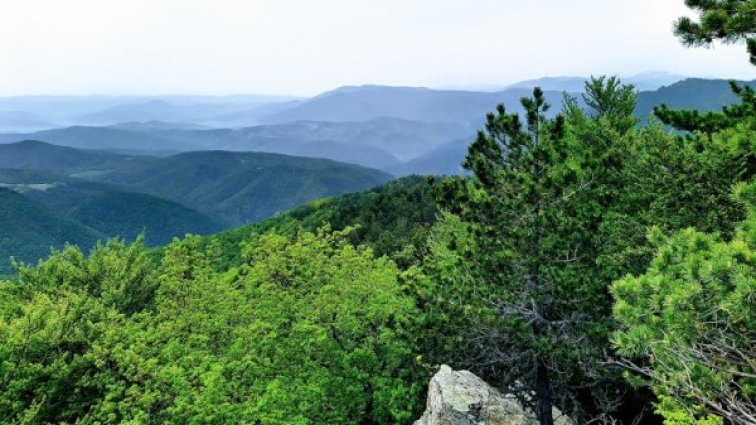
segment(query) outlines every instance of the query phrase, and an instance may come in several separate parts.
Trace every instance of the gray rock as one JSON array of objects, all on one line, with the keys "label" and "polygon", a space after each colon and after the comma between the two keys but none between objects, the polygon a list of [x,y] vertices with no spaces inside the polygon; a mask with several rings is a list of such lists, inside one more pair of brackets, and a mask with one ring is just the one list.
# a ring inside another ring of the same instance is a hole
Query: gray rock
[{"label": "gray rock", "polygon": [[[513,396],[503,394],[473,374],[468,371],[453,371],[449,366],[443,365],[430,381],[426,409],[423,415],[414,425],[537,425],[537,421],[532,412],[525,410]],[[573,423],[554,408],[555,424],[560,425],[570,425]]]}]

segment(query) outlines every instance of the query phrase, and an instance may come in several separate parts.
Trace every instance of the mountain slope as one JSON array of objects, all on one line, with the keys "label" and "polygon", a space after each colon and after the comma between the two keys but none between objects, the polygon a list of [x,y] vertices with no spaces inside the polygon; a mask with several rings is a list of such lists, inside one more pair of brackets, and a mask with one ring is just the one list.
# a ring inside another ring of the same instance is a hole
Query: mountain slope
[{"label": "mountain slope", "polygon": [[175,237],[181,237],[187,233],[198,234],[208,234],[224,229],[223,225],[218,221],[178,203],[143,194],[128,192],[123,187],[71,178],[41,171],[29,170],[0,169],[0,186],[20,193],[32,200],[42,204],[58,215],[78,222],[95,230],[108,237],[121,237],[132,241],[138,233],[145,231],[145,242],[149,245],[165,244]]},{"label": "mountain slope", "polygon": [[420,175],[461,175],[466,173],[461,164],[464,159],[471,141],[467,139],[460,139],[445,144],[421,156],[386,169],[389,172],[397,176]]},{"label": "mountain slope", "polygon": [[[469,133],[468,128],[450,124],[431,124],[392,118],[382,118],[364,122],[298,122],[275,125],[264,125],[235,129],[192,129],[133,123],[108,127],[71,127],[33,133],[0,135],[0,142],[15,142],[26,139],[36,139],[60,145],[84,149],[105,149],[110,151],[148,153],[155,155],[185,151],[210,150],[253,151],[277,153],[289,155],[319,157],[358,164],[369,167],[384,168],[400,162],[397,158],[405,159],[422,154],[447,141],[452,137],[461,137]],[[320,145],[324,149],[315,153],[316,145]]]},{"label": "mountain slope", "polygon": [[0,97],[0,132],[23,131],[74,125],[108,125],[128,121],[168,121],[185,122],[189,121],[199,124],[217,126],[240,126],[233,117],[224,118],[231,114],[240,114],[247,126],[256,121],[255,118],[280,109],[296,99],[288,96],[246,95],[212,96],[181,95],[161,96],[48,96],[33,96]]},{"label": "mountain slope", "polygon": [[0,168],[40,170],[68,175],[85,174],[97,174],[110,172],[116,169],[130,166],[134,162],[150,161],[151,158],[143,156],[123,155],[97,151],[88,151],[55,145],[35,140],[25,140],[16,143],[0,144]]},{"label": "mountain slope", "polygon": [[[672,109],[696,109],[700,111],[708,111],[719,110],[724,106],[738,102],[738,98],[732,93],[728,81],[690,78],[659,89],[655,91],[647,91],[638,93],[636,112],[637,117],[645,121],[652,112],[653,107],[664,103]],[[756,88],[756,79],[745,83]]]},{"label": "mountain slope", "polygon": [[80,224],[61,217],[57,215],[42,205],[27,198],[11,190],[0,187],[0,275],[12,273],[10,259],[12,255],[17,261],[32,262],[49,254],[51,248],[62,248],[65,243],[69,242],[80,246],[85,249],[93,245],[100,235]]},{"label": "mountain slope", "polygon": [[146,245],[161,245],[169,243],[174,237],[183,237],[186,233],[205,235],[217,232],[223,229],[222,224],[205,215],[176,203],[144,194],[121,192],[108,192],[87,199],[68,214],[71,219],[111,237],[116,236],[130,240],[134,240],[140,232],[144,232]]},{"label": "mountain slope", "polygon": [[25,139],[41,140],[57,145],[89,150],[150,151],[177,151],[189,149],[190,145],[179,140],[163,137],[160,132],[150,131],[141,131],[128,128],[110,127],[73,126],[29,133],[10,133],[0,135],[0,143],[11,143],[21,141]]},{"label": "mountain slope", "polygon": [[[448,141],[450,137],[458,137],[469,134],[467,127],[448,123],[437,123],[431,124],[398,118],[387,118],[383,117],[361,122],[300,121],[282,124],[265,125],[231,130],[218,130],[205,132],[213,135],[215,140],[223,140],[225,150],[244,151],[254,150],[302,156],[308,156],[307,146],[314,142],[325,142],[349,145],[352,149],[361,150],[367,156],[373,155],[373,151],[380,150],[397,158],[404,159],[414,157]],[[365,159],[353,154],[350,159],[329,157],[327,158],[372,166],[377,165],[365,163]]]},{"label": "mountain slope", "polygon": [[429,229],[436,220],[438,212],[437,205],[430,193],[429,185],[424,177],[413,176],[392,181],[386,184],[365,191],[317,200],[260,222],[228,230],[206,238],[205,242],[216,241],[221,248],[222,260],[217,266],[222,270],[232,265],[238,265],[241,260],[239,245],[253,235],[275,230],[279,233],[289,234],[300,228],[309,231],[314,231],[325,225],[330,225],[333,230],[341,230],[348,226],[357,226],[350,236],[350,241],[355,244],[366,244],[374,249],[376,256],[389,255],[402,267],[414,253],[403,251],[408,244],[419,246],[425,241]]},{"label": "mountain slope", "polygon": [[231,225],[238,225],[263,219],[318,198],[362,190],[385,182],[393,178],[388,174],[377,170],[326,160],[265,153],[247,153],[220,151],[205,151],[180,154],[96,177],[99,181],[121,185],[134,190],[177,202],[220,219]]},{"label": "mountain slope", "polygon": [[[544,90],[549,91],[564,91],[578,93],[583,92],[585,82],[589,79],[588,77],[566,76],[548,77],[523,81],[515,83],[506,88],[526,88],[531,89],[535,87],[540,87]],[[627,77],[622,77],[621,80],[627,84],[633,84],[638,91],[653,91],[667,85],[670,85],[685,79],[686,77],[679,75],[662,72],[658,72],[651,71]]]}]

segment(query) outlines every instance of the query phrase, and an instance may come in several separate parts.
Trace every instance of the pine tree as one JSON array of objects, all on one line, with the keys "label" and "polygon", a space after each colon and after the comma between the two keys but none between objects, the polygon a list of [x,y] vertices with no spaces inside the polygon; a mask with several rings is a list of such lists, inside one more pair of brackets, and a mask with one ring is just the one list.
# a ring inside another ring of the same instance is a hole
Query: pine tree
[{"label": "pine tree", "polygon": [[[488,114],[485,128],[470,147],[464,166],[475,174],[473,179],[444,180],[441,185],[442,205],[467,223],[476,239],[475,250],[468,255],[474,277],[483,286],[497,286],[500,297],[490,302],[498,318],[491,327],[481,327],[470,339],[478,340],[484,346],[477,360],[479,370],[494,370],[502,389],[518,396],[523,403],[532,407],[541,425],[553,425],[552,405],[581,421],[601,415],[616,398],[599,363],[611,326],[609,322],[611,302],[600,273],[594,273],[596,253],[599,245],[595,238],[605,200],[597,192],[606,193],[600,169],[611,163],[612,155],[597,156],[598,147],[595,140],[584,142],[568,129],[570,125],[561,114],[547,120],[545,114],[549,108],[540,89],[535,88],[532,98],[521,99],[527,114],[524,125],[517,114],[508,114],[504,106],[499,104],[496,114]],[[582,117],[610,129],[612,121],[608,112],[624,109],[605,108],[593,92],[597,117]],[[619,84],[609,88],[603,81],[596,84],[608,90],[598,93],[618,100]],[[612,129],[603,149],[609,149],[617,130]],[[615,123],[627,124],[625,119]]]},{"label": "pine tree", "polygon": [[622,360],[635,375],[652,388],[659,398],[657,409],[670,424],[723,424],[723,419],[732,424],[756,424],[756,345],[756,219],[756,182],[738,185],[738,197],[750,207],[748,215],[731,241],[724,241],[719,234],[705,234],[690,228],[669,237],[664,237],[657,227],[651,234],[659,249],[650,267],[642,276],[629,276],[614,283],[612,290],[617,301],[613,311],[623,327],[615,336],[615,343],[621,353],[629,358]]},{"label": "pine tree", "polygon": [[741,85],[731,80],[730,85],[732,91],[740,99],[740,103],[723,107],[721,112],[700,112],[696,110],[672,110],[665,104],[654,107],[654,115],[665,124],[671,126],[676,129],[692,133],[700,132],[710,137],[715,133],[734,127],[749,120],[749,124],[752,128],[756,128],[756,93],[753,88],[747,85]]},{"label": "pine tree", "polygon": [[756,65],[756,0],[685,0],[686,5],[700,13],[700,20],[696,22],[687,17],[680,18],[675,24],[675,33],[686,46],[710,46],[716,39],[725,43],[735,43],[745,41],[752,65]]}]

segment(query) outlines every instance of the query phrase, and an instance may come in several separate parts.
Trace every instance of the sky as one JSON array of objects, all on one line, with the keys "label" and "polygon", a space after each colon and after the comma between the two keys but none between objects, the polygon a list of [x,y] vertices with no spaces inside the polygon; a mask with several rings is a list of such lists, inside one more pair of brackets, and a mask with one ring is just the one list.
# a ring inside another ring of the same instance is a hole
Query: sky
[{"label": "sky", "polygon": [[681,15],[692,15],[681,0],[0,0],[0,96],[43,94],[121,94],[138,95],[179,94],[230,94],[247,93],[309,96],[343,85],[371,84],[438,87],[491,87],[546,76],[618,74],[626,76],[653,70],[693,76],[756,79],[756,68],[749,65],[744,45],[696,49],[683,48],[672,33],[672,22]]}]

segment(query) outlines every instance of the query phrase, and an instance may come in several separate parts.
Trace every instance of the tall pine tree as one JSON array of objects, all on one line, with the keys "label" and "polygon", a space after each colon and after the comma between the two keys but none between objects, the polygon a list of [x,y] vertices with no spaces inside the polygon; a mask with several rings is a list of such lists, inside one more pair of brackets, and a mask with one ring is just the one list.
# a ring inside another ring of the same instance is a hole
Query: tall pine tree
[{"label": "tall pine tree", "polygon": [[[595,262],[600,245],[597,235],[605,202],[611,202],[612,191],[607,189],[606,169],[616,162],[610,152],[614,141],[632,126],[620,116],[625,108],[614,108],[624,99],[632,98],[632,88],[594,79],[595,89],[588,94],[595,103],[596,116],[589,117],[567,107],[568,114],[579,116],[608,131],[602,147],[597,140],[581,138],[570,129],[570,124],[561,114],[552,119],[545,118],[549,107],[541,90],[535,88],[532,98],[521,99],[526,112],[524,124],[517,114],[508,114],[502,104],[488,116],[485,128],[470,147],[464,166],[475,175],[472,179],[445,180],[441,185],[442,205],[467,223],[476,239],[475,250],[468,255],[474,277],[482,286],[493,285],[500,288],[491,303],[498,320],[468,337],[481,342],[477,369],[499,378],[499,387],[518,396],[523,403],[532,407],[541,425],[554,424],[552,405],[581,422],[598,417],[611,410],[620,395],[600,363],[612,325],[609,320],[611,303],[606,286]],[[613,99],[611,106],[601,101]]]}]

